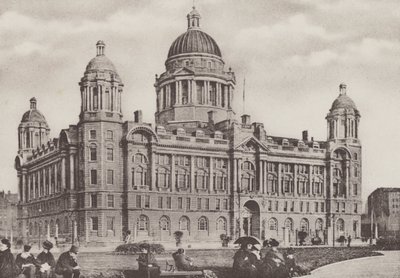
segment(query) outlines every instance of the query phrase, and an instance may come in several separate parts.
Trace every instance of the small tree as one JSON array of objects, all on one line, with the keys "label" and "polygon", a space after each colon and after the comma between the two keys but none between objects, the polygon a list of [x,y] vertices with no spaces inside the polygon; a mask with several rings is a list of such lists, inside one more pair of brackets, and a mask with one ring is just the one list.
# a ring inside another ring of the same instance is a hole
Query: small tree
[{"label": "small tree", "polygon": [[299,231],[298,233],[299,243],[301,247],[304,243],[305,241],[305,239],[307,236],[308,235],[307,232],[303,231]]},{"label": "small tree", "polygon": [[314,245],[320,245],[322,243],[322,239],[320,237],[316,236],[317,237],[314,237],[311,239],[311,243]]},{"label": "small tree", "polygon": [[183,232],[181,231],[175,231],[173,234],[176,241],[176,245],[177,247],[181,246],[181,241],[183,236]]},{"label": "small tree", "polygon": [[221,233],[220,238],[222,242],[222,247],[228,247],[229,242],[232,240],[231,237],[230,237],[225,234],[222,234]]}]

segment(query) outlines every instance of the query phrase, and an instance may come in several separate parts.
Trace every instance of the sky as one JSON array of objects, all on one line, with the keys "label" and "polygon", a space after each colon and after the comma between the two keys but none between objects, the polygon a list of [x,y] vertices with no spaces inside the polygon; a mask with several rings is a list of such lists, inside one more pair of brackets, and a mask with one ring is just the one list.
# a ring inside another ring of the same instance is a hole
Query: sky
[{"label": "sky", "polygon": [[[244,77],[246,96],[244,112],[251,114],[252,121],[263,122],[269,135],[300,138],[303,129],[317,140],[326,140],[326,115],[338,93],[338,85],[343,82],[347,84],[347,93],[355,102],[361,114],[360,137],[363,149],[362,188],[363,200],[378,186],[400,187],[399,167],[400,163],[400,42],[399,38],[400,6],[397,0],[376,1],[372,0],[302,0],[235,0],[195,0],[195,4],[202,17],[201,28],[217,41],[227,68],[231,66],[237,77],[235,104],[237,115],[243,114],[242,97]],[[51,129],[51,137],[57,137],[61,129],[77,123],[80,110],[80,93],[78,84],[87,64],[96,55],[95,44],[100,39],[106,43],[105,55],[112,60],[125,85],[122,106],[125,120],[133,120],[133,111],[142,108],[145,122],[154,122],[155,102],[154,77],[163,72],[168,50],[175,38],[186,31],[186,16],[193,4],[193,0],[166,0],[150,1],[114,0],[56,1],[44,0],[28,1],[2,0],[0,6],[0,145],[2,158],[0,162],[0,190],[17,191],[17,179],[13,164],[17,151],[17,129],[23,113],[29,109],[29,98],[36,96],[38,108],[45,116]]]}]

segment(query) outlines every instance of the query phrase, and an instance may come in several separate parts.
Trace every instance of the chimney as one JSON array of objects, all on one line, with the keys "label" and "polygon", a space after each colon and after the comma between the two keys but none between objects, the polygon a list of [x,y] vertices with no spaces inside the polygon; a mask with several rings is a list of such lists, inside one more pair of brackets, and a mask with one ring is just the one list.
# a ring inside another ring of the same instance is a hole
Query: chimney
[{"label": "chimney", "polygon": [[134,113],[134,122],[137,123],[141,124],[142,122],[142,110],[136,110]]},{"label": "chimney", "polygon": [[308,130],[304,130],[303,132],[302,130],[302,139],[304,142],[308,141]]},{"label": "chimney", "polygon": [[251,123],[250,115],[246,114],[244,114],[241,116],[242,122],[242,124],[246,125],[250,125]]},{"label": "chimney", "polygon": [[214,123],[215,111],[211,110],[212,111],[208,111],[208,122],[212,124]]}]

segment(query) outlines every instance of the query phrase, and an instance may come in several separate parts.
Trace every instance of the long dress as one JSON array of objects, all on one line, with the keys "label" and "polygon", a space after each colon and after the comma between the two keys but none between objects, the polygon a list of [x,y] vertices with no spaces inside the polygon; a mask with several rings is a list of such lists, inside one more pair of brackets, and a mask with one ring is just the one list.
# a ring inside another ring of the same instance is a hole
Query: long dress
[{"label": "long dress", "polygon": [[15,262],[14,257],[11,252],[9,248],[4,251],[0,251],[0,278],[14,278],[18,275],[20,271]]}]

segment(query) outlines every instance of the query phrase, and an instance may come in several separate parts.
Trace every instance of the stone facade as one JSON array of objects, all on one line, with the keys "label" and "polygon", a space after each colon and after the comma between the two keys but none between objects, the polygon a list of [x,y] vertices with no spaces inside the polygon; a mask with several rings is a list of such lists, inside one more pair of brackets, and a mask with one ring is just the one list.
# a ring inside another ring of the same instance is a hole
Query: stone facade
[{"label": "stone facade", "polygon": [[367,237],[371,237],[371,233],[373,238],[384,237],[393,237],[400,238],[400,188],[390,188],[378,188],[369,195],[367,203],[368,208],[367,213],[364,218],[363,236]]},{"label": "stone facade", "polygon": [[327,242],[341,235],[359,236],[361,223],[361,145],[358,135],[360,115],[353,101],[347,96],[346,85],[340,84],[340,93],[327,114],[328,141],[316,141],[304,131],[300,139],[278,137],[268,134],[262,123],[251,122],[249,115],[243,115],[238,122],[231,106],[236,82],[234,72],[230,69],[226,71],[219,47],[214,40],[200,29],[200,14],[194,9],[188,16],[188,30],[172,44],[166,63],[166,71],[155,79],[157,104],[155,116],[156,127],[142,121],[142,111],[135,111],[135,121],[123,121],[121,106],[123,84],[112,62],[104,55],[105,45],[101,40],[97,44],[97,56],[90,61],[81,80],[81,110],[79,122],[60,132],[59,137],[44,143],[36,139],[28,145],[24,142],[43,130],[46,135],[49,129],[42,114],[37,109],[35,100],[28,114],[42,117],[26,117],[20,126],[19,152],[15,164],[19,176],[20,214],[23,236],[37,238],[39,233],[47,237],[57,236],[60,240],[101,243],[121,241],[125,231],[130,230],[136,240],[172,241],[174,231],[182,230],[187,241],[218,241],[221,234],[227,234],[236,238],[245,235],[252,235],[264,238],[275,237],[286,245],[297,244],[297,231],[305,231],[309,238],[318,236]]},{"label": "stone facade", "polygon": [[17,212],[18,194],[13,194],[8,191],[8,194],[1,190],[0,195],[0,237],[4,238],[8,238],[12,240],[16,236],[18,235],[17,230],[18,232]]}]

